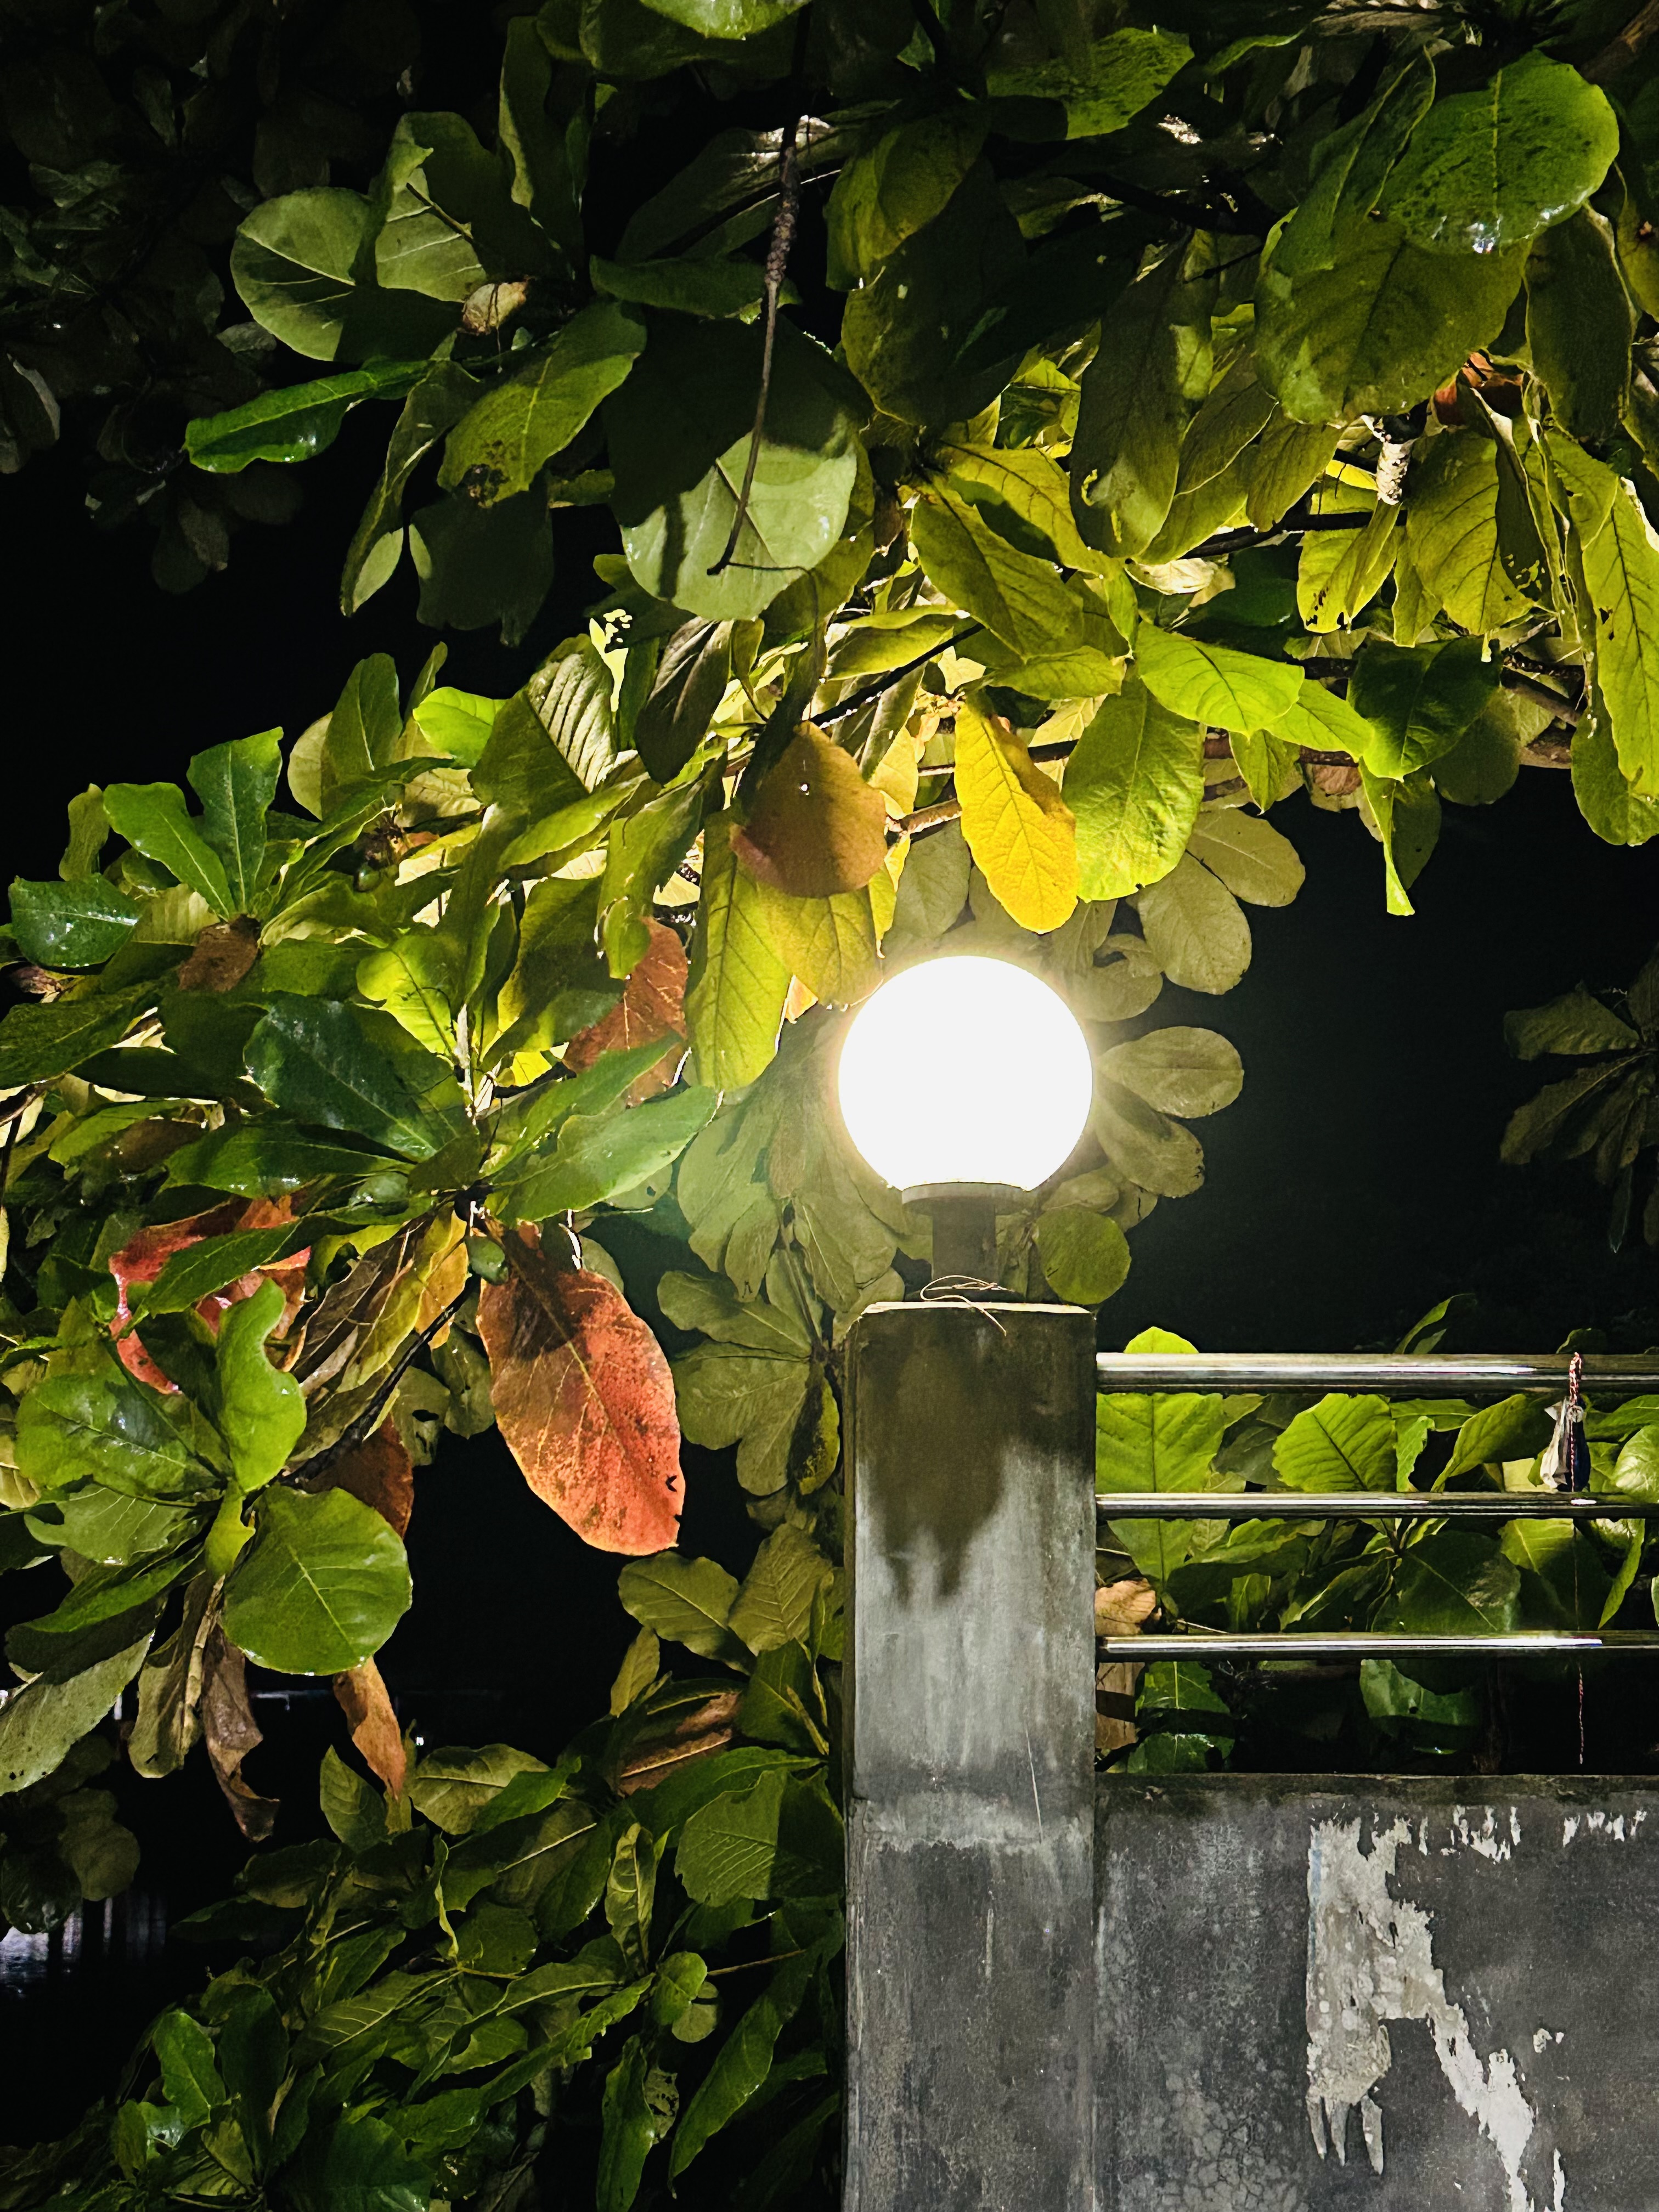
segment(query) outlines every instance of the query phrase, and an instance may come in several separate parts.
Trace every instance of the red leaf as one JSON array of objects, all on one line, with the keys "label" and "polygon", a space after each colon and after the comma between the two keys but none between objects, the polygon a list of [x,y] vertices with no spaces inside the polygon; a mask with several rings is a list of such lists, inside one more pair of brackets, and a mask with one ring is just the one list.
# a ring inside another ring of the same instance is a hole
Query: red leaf
[{"label": "red leaf", "polygon": [[586,1068],[608,1051],[637,1047],[659,1038],[677,1041],[662,1061],[637,1079],[627,1095],[633,1104],[673,1086],[680,1056],[678,1043],[687,1033],[684,1005],[688,974],[687,957],[678,934],[667,926],[649,921],[650,945],[627,978],[622,1000],[604,1018],[571,1040],[565,1049],[564,1066],[574,1072]]},{"label": "red leaf", "polygon": [[[112,1327],[118,1357],[134,1376],[167,1393],[177,1388],[148,1355],[137,1334],[126,1328],[131,1318],[129,1287],[155,1282],[168,1259],[207,1237],[270,1227],[292,1218],[292,1202],[287,1196],[274,1200],[229,1200],[197,1214],[142,1229],[106,1262],[118,1285],[118,1308]],[[284,1291],[285,1310],[275,1333],[279,1338],[290,1324],[303,1298],[306,1271],[310,1255],[308,1248],[269,1267],[252,1272],[201,1301],[195,1310],[216,1333],[223,1313],[233,1304],[253,1295],[266,1279],[276,1280]]]},{"label": "red leaf", "polygon": [[369,1767],[394,1795],[402,1796],[406,1783],[407,1753],[386,1688],[373,1658],[333,1678],[333,1692],[350,1725],[352,1741]]},{"label": "red leaf", "polygon": [[492,1393],[500,1430],[533,1490],[590,1544],[603,1550],[642,1557],[671,1547],[676,1543],[684,1486],[679,1461],[680,1435],[670,1368],[653,1334],[608,1281],[594,1273],[555,1268],[531,1232],[511,1243],[507,1279],[482,1289],[478,1325],[490,1361]]}]

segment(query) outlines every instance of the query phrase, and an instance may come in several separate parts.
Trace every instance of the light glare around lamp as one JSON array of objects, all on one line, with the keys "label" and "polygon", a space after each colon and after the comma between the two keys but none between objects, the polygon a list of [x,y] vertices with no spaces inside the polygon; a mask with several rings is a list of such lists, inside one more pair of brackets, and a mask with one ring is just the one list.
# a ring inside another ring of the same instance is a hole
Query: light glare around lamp
[{"label": "light glare around lamp", "polygon": [[876,1172],[901,1191],[958,1184],[1032,1189],[1062,1165],[1084,1131],[1092,1098],[1092,1067],[1087,1042],[1073,1013],[1055,992],[1022,967],[984,957],[947,955],[908,969],[883,985],[856,1014],[843,1044],[837,1080],[843,1121],[855,1146]]}]

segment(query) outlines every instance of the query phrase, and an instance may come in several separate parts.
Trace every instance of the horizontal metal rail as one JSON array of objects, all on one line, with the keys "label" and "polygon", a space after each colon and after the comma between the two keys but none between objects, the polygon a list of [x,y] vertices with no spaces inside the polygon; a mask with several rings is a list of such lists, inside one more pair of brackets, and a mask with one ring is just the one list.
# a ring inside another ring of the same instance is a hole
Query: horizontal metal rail
[{"label": "horizontal metal rail", "polygon": [[1218,1659],[1300,1662],[1312,1658],[1373,1657],[1395,1654],[1444,1656],[1481,1655],[1515,1657],[1633,1651],[1659,1653],[1659,1630],[1574,1632],[1517,1632],[1511,1633],[1422,1635],[1389,1632],[1151,1634],[1102,1638],[1098,1648],[1107,1660],[1147,1662],[1190,1659],[1206,1663]]},{"label": "horizontal metal rail", "polygon": [[1407,1521],[1458,1519],[1498,1522],[1517,1519],[1647,1519],[1659,1517],[1659,1503],[1612,1495],[1531,1490],[1524,1492],[1187,1492],[1100,1493],[1097,1498],[1097,1524],[1130,1520],[1221,1520]]},{"label": "horizontal metal rail", "polygon": [[[1097,1355],[1099,1386],[1108,1392],[1192,1391],[1390,1394],[1408,1397],[1503,1397],[1523,1391],[1557,1395],[1565,1389],[1569,1355],[1441,1357],[1433,1355],[1220,1354],[1119,1354]],[[1659,1392],[1659,1357],[1586,1354],[1583,1364],[1583,1387],[1588,1395]]]}]

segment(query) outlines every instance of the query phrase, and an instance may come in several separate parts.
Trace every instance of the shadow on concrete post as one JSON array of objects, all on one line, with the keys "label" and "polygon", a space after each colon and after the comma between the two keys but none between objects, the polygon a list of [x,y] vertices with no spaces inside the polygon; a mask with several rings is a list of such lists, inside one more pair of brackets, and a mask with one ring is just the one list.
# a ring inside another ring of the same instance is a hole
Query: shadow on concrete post
[{"label": "shadow on concrete post", "polygon": [[1087,2212],[1092,2203],[1094,1318],[1073,1307],[876,1305],[855,1325],[848,1391],[851,1633],[848,1653],[848,1983],[846,2212]]}]

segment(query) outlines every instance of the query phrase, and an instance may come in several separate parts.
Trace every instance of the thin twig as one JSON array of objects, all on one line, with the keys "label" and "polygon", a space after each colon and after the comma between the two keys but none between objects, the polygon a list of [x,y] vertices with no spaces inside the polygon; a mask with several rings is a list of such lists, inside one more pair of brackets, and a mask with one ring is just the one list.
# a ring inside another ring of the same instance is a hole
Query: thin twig
[{"label": "thin twig", "polygon": [[743,528],[747,521],[750,495],[757,468],[769,400],[781,290],[799,216],[799,190],[796,150],[797,136],[804,118],[798,118],[789,127],[780,150],[779,204],[774,219],[764,275],[764,334],[760,385],[745,471],[728,538],[720,558],[707,572],[710,577],[720,575],[732,562]]},{"label": "thin twig", "polygon": [[879,679],[849,696],[846,700],[809,718],[816,726],[826,726],[844,720],[892,689],[907,676],[924,667],[940,654],[981,631],[982,624],[972,623],[937,643],[926,652],[883,675]]},{"label": "thin twig", "polygon": [[386,1380],[368,1407],[351,1422],[335,1443],[289,1471],[283,1480],[295,1482],[316,1476],[364,1443],[378,1426],[405,1371],[420,1352],[428,1347],[442,1328],[453,1319],[474,1286],[470,1279],[458,1294],[435,1317],[395,1361]]}]

